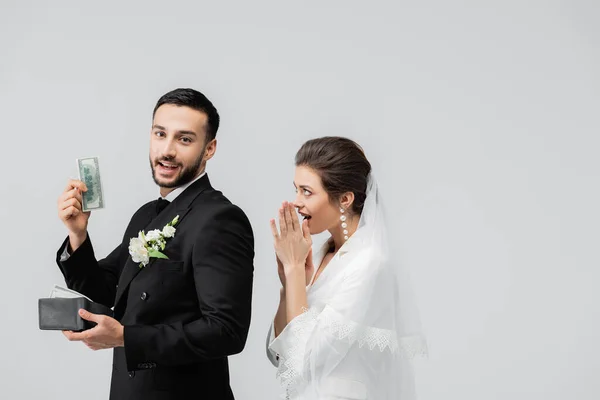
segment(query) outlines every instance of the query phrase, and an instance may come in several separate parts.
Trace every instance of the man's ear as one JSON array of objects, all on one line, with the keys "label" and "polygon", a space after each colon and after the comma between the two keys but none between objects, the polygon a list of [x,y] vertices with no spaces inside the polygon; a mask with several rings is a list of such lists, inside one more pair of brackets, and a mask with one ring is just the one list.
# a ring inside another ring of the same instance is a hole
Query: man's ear
[{"label": "man's ear", "polygon": [[205,146],[205,148],[203,156],[203,160],[206,161],[210,160],[214,155],[216,151],[217,147],[217,142],[216,138],[212,140]]}]

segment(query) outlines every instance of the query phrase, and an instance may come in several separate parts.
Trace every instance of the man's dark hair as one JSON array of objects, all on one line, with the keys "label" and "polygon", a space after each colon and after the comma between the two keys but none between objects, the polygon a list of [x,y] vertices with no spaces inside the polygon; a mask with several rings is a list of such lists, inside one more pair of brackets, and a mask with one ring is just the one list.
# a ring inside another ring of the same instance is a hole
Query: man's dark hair
[{"label": "man's dark hair", "polygon": [[208,98],[203,94],[193,89],[185,88],[178,88],[163,95],[158,101],[153,111],[153,117],[159,107],[165,104],[172,104],[178,106],[185,106],[204,113],[207,115],[206,134],[206,141],[207,143],[215,138],[219,126],[220,118],[217,110]]}]

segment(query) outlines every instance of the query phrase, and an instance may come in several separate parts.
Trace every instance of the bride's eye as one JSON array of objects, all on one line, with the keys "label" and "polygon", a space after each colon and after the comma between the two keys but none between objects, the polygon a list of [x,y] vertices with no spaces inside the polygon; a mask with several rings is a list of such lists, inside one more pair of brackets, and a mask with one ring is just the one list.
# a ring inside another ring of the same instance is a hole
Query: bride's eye
[{"label": "bride's eye", "polygon": [[310,191],[306,190],[303,191],[305,192],[303,192],[305,196],[308,196],[312,194]]}]

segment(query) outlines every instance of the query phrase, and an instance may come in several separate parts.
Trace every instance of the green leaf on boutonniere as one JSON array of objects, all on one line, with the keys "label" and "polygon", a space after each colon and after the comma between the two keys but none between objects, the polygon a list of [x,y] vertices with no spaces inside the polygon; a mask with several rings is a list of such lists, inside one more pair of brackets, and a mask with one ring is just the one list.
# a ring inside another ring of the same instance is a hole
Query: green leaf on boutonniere
[{"label": "green leaf on boutonniere", "polygon": [[[148,251],[148,255],[151,257],[164,259],[168,259],[168,257],[164,254],[157,250],[152,249]],[[164,246],[163,247],[164,249]]]},{"label": "green leaf on boutonniere", "polygon": [[160,251],[164,251],[166,244],[166,240],[174,237],[176,233],[176,228],[173,227],[179,222],[179,215],[178,215],[161,230],[155,229],[147,233],[147,234],[140,230],[138,237],[131,238],[128,249],[133,261],[135,262],[139,262],[139,267],[142,268],[148,264],[151,258],[168,259],[168,257]]}]

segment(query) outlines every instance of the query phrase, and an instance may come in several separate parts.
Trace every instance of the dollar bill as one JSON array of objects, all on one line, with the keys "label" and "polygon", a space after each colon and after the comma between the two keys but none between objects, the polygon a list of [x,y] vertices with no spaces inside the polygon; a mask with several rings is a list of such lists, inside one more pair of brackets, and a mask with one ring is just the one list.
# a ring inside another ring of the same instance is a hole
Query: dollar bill
[{"label": "dollar bill", "polygon": [[87,158],[78,158],[77,160],[78,174],[79,180],[83,181],[87,187],[87,191],[82,193],[83,202],[82,207],[83,211],[95,210],[104,208],[104,199],[100,175],[99,165],[97,157],[91,157]]}]

